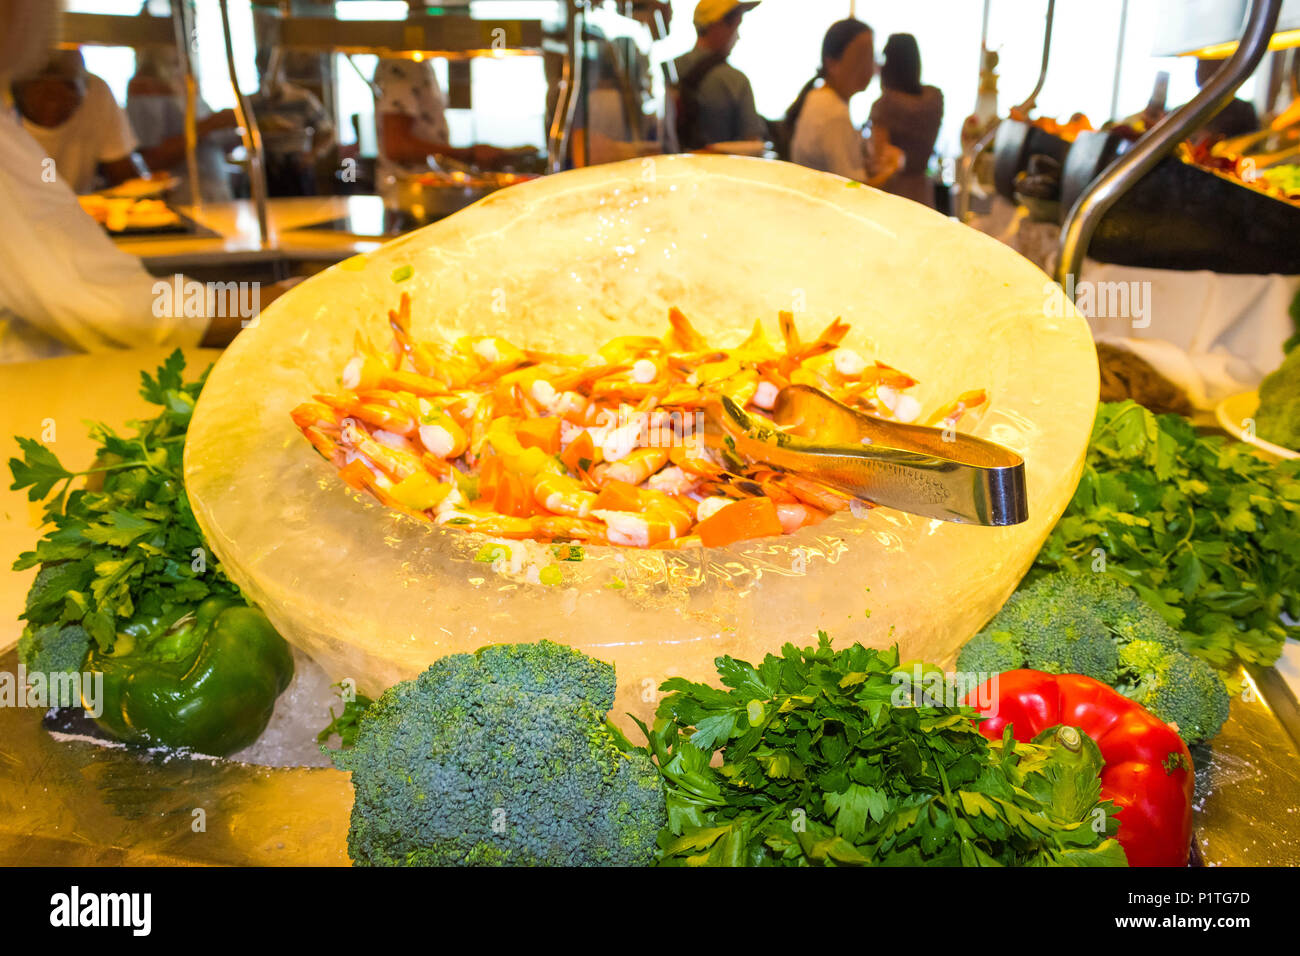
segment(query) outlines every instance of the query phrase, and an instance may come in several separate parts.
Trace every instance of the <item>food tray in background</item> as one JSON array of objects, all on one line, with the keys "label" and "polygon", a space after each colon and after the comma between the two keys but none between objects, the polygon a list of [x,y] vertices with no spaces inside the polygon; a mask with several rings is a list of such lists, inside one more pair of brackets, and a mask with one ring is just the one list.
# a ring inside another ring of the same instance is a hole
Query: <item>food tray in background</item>
[{"label": "food tray in background", "polygon": [[[1237,182],[1231,178],[1168,156],[1118,200],[1099,222],[1088,249],[1089,258],[1118,265],[1183,271],[1202,270],[1232,274],[1300,274],[1300,205]],[[1082,134],[1066,158],[1062,182],[1061,214],[1064,218],[1085,188],[1125,150],[1113,133]]]},{"label": "food tray in background", "polygon": [[159,199],[131,197],[118,197],[100,194],[90,194],[77,197],[82,209],[99,223],[111,237],[126,237],[181,234],[210,237],[218,235]]},{"label": "food tray in background", "polygon": [[1035,155],[1047,155],[1064,166],[1072,143],[1029,123],[1007,119],[999,124],[995,137],[994,148],[994,184],[997,192],[1009,201],[1015,202],[1015,180],[1018,173],[1027,170],[1031,158]]},{"label": "food tray in background", "polygon": [[176,222],[160,226],[129,226],[121,231],[104,230],[113,237],[131,238],[153,236],[172,236],[202,238],[220,238],[220,234],[205,226],[183,213],[174,210],[176,217]]},{"label": "food tray in background", "polygon": [[[346,841],[353,792],[347,773],[329,768],[271,768],[220,760],[141,752],[52,731],[39,710],[0,707],[0,865],[348,865]],[[1300,747],[1292,736],[1298,709],[1294,698],[1275,670],[1267,669],[1244,675],[1247,692],[1233,700],[1231,717],[1211,744],[1196,747],[1195,850],[1205,865],[1300,865]],[[0,671],[16,672],[16,651],[0,656]],[[195,827],[202,809],[203,829]]]}]

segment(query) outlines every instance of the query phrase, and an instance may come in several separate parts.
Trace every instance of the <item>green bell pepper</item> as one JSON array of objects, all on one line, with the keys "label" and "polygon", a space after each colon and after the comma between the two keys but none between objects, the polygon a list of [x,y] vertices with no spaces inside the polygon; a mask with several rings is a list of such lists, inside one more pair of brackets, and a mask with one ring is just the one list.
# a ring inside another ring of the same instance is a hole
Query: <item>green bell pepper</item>
[{"label": "green bell pepper", "polygon": [[103,673],[103,710],[96,723],[111,735],[126,742],[188,749],[215,756],[224,756],[252,744],[268,725],[278,695],[288,686],[294,671],[291,649],[261,611],[228,597],[211,597],[189,612],[174,612],[169,618],[135,619],[123,628],[108,653],[93,648],[87,660],[86,670]]}]

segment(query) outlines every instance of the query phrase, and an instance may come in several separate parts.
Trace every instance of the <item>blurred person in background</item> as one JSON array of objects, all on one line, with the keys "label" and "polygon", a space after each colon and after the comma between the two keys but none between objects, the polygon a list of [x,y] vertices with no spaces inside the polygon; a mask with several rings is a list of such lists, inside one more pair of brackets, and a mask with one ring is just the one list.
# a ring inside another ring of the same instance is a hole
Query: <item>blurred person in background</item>
[{"label": "blurred person in background", "polygon": [[581,95],[586,101],[578,109],[585,109],[587,123],[574,129],[573,155],[594,165],[662,152],[659,143],[648,138],[643,115],[640,91],[649,87],[644,73],[634,77],[631,71],[647,69],[649,64],[635,54],[629,67],[623,66],[623,52],[602,35],[592,37],[596,47],[596,58],[587,62]]},{"label": "blurred person in background", "polygon": [[878,187],[890,179],[901,166],[901,152],[890,144],[883,129],[868,142],[854,126],[850,117],[849,100],[868,87],[874,75],[875,65],[873,32],[868,25],[851,17],[832,24],[825,35],[821,52],[821,65],[814,77],[805,85],[787,113],[785,124],[790,133],[790,160],[796,163],[856,180]]},{"label": "blurred person in background", "polygon": [[499,168],[536,152],[532,147],[505,149],[485,144],[462,147],[451,147],[446,114],[446,102],[430,61],[385,57],[378,62],[374,75],[376,139],[378,150],[376,181],[380,194],[390,191],[395,178],[430,172],[430,158],[486,169]]},{"label": "blurred person in background", "polygon": [[[171,192],[180,202],[189,202],[188,173],[185,151],[185,105],[184,86],[175,49],[170,47],[144,47],[136,52],[136,70],[127,87],[126,113],[140,146],[140,153],[150,170],[168,172],[180,180]],[[229,179],[230,169],[224,159],[225,152],[240,141],[233,131],[237,123],[233,110],[228,109],[213,113],[201,97],[196,97],[197,152],[201,199],[206,202],[230,201],[233,197]]]},{"label": "blurred person in background", "polygon": [[[1234,98],[1198,132],[1197,139],[1209,136],[1224,138],[1229,138],[1258,131],[1261,127],[1256,109],[1249,101],[1239,98]],[[1199,88],[1208,84],[1221,67],[1225,66],[1226,60],[1197,58],[1196,81]]]},{"label": "blurred person in background", "polygon": [[320,99],[308,89],[287,79],[284,56],[274,56],[271,48],[262,48],[257,57],[261,85],[258,92],[249,98],[249,105],[256,118],[262,139],[265,158],[268,193],[274,196],[316,195],[317,191],[316,167],[319,159],[336,149],[337,144],[333,122]]},{"label": "blurred person in background", "polygon": [[923,86],[921,80],[921,60],[918,44],[912,34],[895,34],[890,36],[884,47],[884,60],[880,70],[881,95],[872,106],[870,117],[872,136],[885,135],[891,144],[903,152],[902,167],[882,185],[883,190],[917,201],[933,208],[935,204],[934,186],[927,174],[928,163],[938,137],[943,115],[943,95],[935,86]]},{"label": "blurred person in background", "polygon": [[125,112],[117,103],[108,85],[100,78],[86,71],[80,51],[59,49],[29,73],[12,82],[9,88],[23,127],[53,161],[56,174],[78,193],[92,192],[99,183],[109,187],[148,173],[136,151],[138,145]]},{"label": "blurred person in background", "polygon": [[679,150],[696,150],[720,143],[763,141],[767,139],[767,121],[757,112],[750,80],[726,60],[736,45],[743,16],[760,3],[735,0],[699,0],[695,8],[693,20],[698,39],[692,50],[673,61],[676,74],[675,122]]},{"label": "blurred person in background", "polygon": [[[179,297],[171,311],[157,309],[156,281],[136,258],[118,249],[100,226],[84,213],[66,178],[48,175],[48,153],[24,128],[25,123],[8,110],[0,110],[0,208],[4,209],[5,228],[0,231],[0,363],[35,359],[73,352],[91,352],[109,349],[206,345],[226,345],[241,328],[241,316],[214,317],[186,315]],[[0,0],[0,86],[43,64],[56,32],[58,5],[45,0]],[[290,283],[261,288],[259,308],[265,306]]]}]

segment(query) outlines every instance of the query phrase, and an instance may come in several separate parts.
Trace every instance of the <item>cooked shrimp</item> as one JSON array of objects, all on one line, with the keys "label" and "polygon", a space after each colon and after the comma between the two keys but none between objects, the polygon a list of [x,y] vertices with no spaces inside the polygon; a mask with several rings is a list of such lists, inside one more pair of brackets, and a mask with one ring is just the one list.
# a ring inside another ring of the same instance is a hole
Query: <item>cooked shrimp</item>
[{"label": "cooked shrimp", "polygon": [[432,412],[421,416],[418,432],[420,441],[429,452],[444,460],[458,457],[465,452],[470,442],[465,432],[455,420],[445,413]]},{"label": "cooked shrimp", "polygon": [[586,518],[591,512],[597,497],[596,493],[587,490],[580,480],[564,475],[549,473],[542,473],[537,476],[536,482],[533,486],[533,495],[538,505],[555,514],[582,518]]},{"label": "cooked shrimp", "polygon": [[596,466],[592,471],[599,485],[610,479],[622,481],[636,485],[645,481],[667,464],[669,459],[668,449],[662,448],[641,448],[633,451],[616,461],[606,463]]},{"label": "cooked shrimp", "polygon": [[778,503],[775,508],[784,533],[789,534],[803,527],[816,524],[824,520],[828,516],[826,512],[805,503]]},{"label": "cooked shrimp", "polygon": [[365,458],[372,465],[394,481],[401,481],[424,468],[419,457],[410,452],[392,448],[378,441],[359,424],[355,421],[345,420],[341,432],[341,444],[347,449],[351,449]]},{"label": "cooked shrimp", "polygon": [[853,500],[851,496],[835,490],[819,482],[789,473],[785,473],[771,480],[779,487],[788,492],[800,501],[826,512],[839,512],[849,509]]},{"label": "cooked shrimp", "polygon": [[394,404],[369,400],[359,395],[334,395],[322,394],[313,397],[320,403],[329,406],[342,414],[359,420],[373,427],[405,436],[413,435],[418,427],[418,422],[413,413]]},{"label": "cooked shrimp", "polygon": [[707,342],[678,308],[674,307],[669,309],[669,320],[671,328],[670,339],[683,350],[689,352],[706,352],[710,348]]},{"label": "cooked shrimp", "polygon": [[950,427],[956,423],[966,411],[983,404],[987,401],[987,393],[981,389],[965,392],[948,405],[943,407],[932,416],[929,423],[936,426],[946,426]]},{"label": "cooked shrimp", "polygon": [[645,480],[645,484],[648,489],[658,491],[677,496],[687,495],[694,491],[699,483],[699,479],[695,476],[688,473],[678,465],[669,465],[651,475]]},{"label": "cooked shrimp", "polygon": [[[801,337],[790,312],[779,314],[781,344],[770,341],[760,321],[737,348],[714,348],[680,310],[671,309],[664,338],[633,334],[612,339],[591,355],[523,349],[496,335],[463,336],[448,345],[417,341],[411,331],[411,298],[404,294],[387,318],[394,337],[390,349],[377,349],[360,334],[336,390],[293,408],[291,419],[317,451],[333,463],[348,484],[407,514],[498,537],[678,548],[703,546],[695,526],[736,503],[768,499],[785,534],[856,505],[857,500],[802,476],[736,463],[734,473],[699,443],[701,411],[727,396],[756,415],[773,409],[780,389],[797,382],[826,389],[843,401],[906,420],[919,417],[920,404],[905,391],[917,383],[908,375],[843,346],[848,327],[836,318],[811,341]],[[969,392],[935,414],[946,425],[987,400],[982,392]],[[399,499],[423,501],[424,475],[438,480],[440,493],[429,510],[414,512]]]}]

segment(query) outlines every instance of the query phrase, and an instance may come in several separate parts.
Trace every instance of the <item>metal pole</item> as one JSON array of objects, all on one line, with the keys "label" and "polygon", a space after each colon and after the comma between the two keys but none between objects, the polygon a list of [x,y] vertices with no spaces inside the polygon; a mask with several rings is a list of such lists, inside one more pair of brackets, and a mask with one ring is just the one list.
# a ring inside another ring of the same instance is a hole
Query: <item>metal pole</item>
[{"label": "metal pole", "polygon": [[960,223],[967,224],[970,218],[970,190],[973,179],[973,170],[975,161],[993,140],[1001,121],[996,119],[988,130],[959,158],[957,176],[958,191],[956,217]]},{"label": "metal pole", "polygon": [[569,0],[566,4],[566,23],[567,45],[556,106],[548,134],[548,172],[562,172],[571,141],[578,96],[582,84],[584,29],[578,0]]},{"label": "metal pole", "polygon": [[[996,119],[990,128],[968,151],[964,152],[958,163],[957,180],[958,189],[956,218],[965,224],[969,217],[969,192],[975,160],[992,141],[1001,122]],[[1035,87],[1028,97],[1017,109],[1027,112],[1032,108],[1044,84],[1049,61],[1054,19],[1055,0],[1048,0],[1045,22],[1043,49],[1039,73]],[[983,50],[987,48],[987,32],[989,4],[986,0],[984,11],[984,36],[981,41],[981,64],[982,68]]]},{"label": "metal pole", "polygon": [[1044,84],[1049,61],[1054,19],[1055,0],[1048,0],[1045,24],[1042,58],[1039,75],[1035,87],[1028,97],[1018,109],[1026,113],[1035,106],[1037,97],[1041,91]]},{"label": "metal pole", "polygon": [[260,245],[265,245],[269,239],[267,204],[267,189],[260,131],[253,112],[239,86],[234,55],[227,0],[219,0],[229,77],[235,97],[235,116],[243,131],[242,140],[248,156],[249,180],[257,217]]},{"label": "metal pole", "polygon": [[[957,199],[956,217],[959,222],[967,223],[970,217],[970,188],[974,163],[980,154],[987,146],[998,125],[996,116],[989,131],[976,142],[958,158],[955,180]],[[991,0],[983,0],[982,21],[979,66],[979,75],[982,79],[988,47],[988,34],[991,4]],[[979,89],[977,85],[977,96],[976,107],[978,108]]]},{"label": "metal pole", "polygon": [[186,167],[189,184],[191,206],[196,209],[201,206],[202,200],[197,153],[197,86],[190,54],[190,30],[186,27],[185,4],[175,0],[171,5],[175,40],[179,64],[183,73],[185,106],[184,131],[186,154]]},{"label": "metal pole", "polygon": [[1111,103],[1109,113],[1112,120],[1118,119],[1118,106],[1123,66],[1123,60],[1127,28],[1127,22],[1129,7],[1129,0],[1123,0],[1121,7],[1118,44],[1116,54]]},{"label": "metal pole", "polygon": [[1236,91],[1255,69],[1266,50],[1277,21],[1282,0],[1252,0],[1244,34],[1235,52],[1193,100],[1162,119],[1130,150],[1094,181],[1080,196],[1070,211],[1062,229],[1056,279],[1067,290],[1072,286],[1069,277],[1077,278],[1090,241],[1102,217],[1130,188],[1164,158],[1188,134],[1218,114],[1233,98]]},{"label": "metal pole", "polygon": [[[567,124],[571,140],[577,114],[577,109],[586,77],[588,61],[586,56],[588,35],[585,22],[586,0],[582,0],[575,5],[578,17],[578,25],[577,34],[580,39],[574,85],[574,94],[568,105]],[[590,165],[590,112],[588,103],[583,103],[583,120],[584,134],[582,138],[582,158],[575,157],[575,164],[584,167]]]}]

